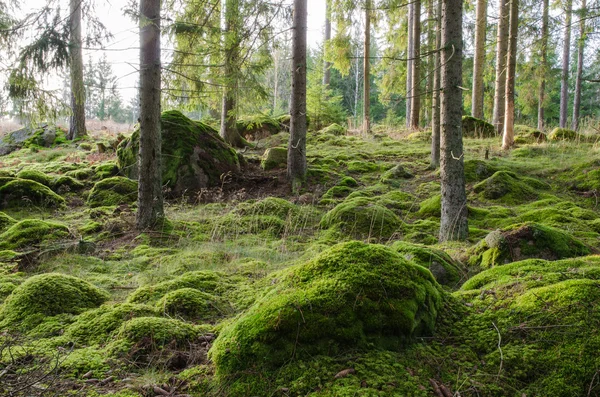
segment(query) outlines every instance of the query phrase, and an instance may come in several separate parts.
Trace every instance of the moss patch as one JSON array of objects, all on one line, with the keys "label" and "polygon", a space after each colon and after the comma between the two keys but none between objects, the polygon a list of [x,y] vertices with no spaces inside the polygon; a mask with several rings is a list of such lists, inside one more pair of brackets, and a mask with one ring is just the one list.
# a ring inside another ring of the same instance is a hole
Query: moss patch
[{"label": "moss patch", "polygon": [[490,177],[499,170],[499,169],[488,161],[478,160],[468,160],[464,162],[464,168],[465,178],[466,182],[476,182],[481,181]]},{"label": "moss patch", "polygon": [[132,204],[137,201],[138,186],[137,182],[123,177],[111,177],[113,178],[104,179],[96,183],[92,189],[88,197],[87,203],[91,208],[123,204]]},{"label": "moss patch", "polygon": [[496,136],[496,132],[494,126],[486,121],[469,116],[463,116],[462,121],[462,129],[464,137],[473,138],[490,138]]},{"label": "moss patch", "polygon": [[32,180],[37,182],[50,188],[52,183],[53,178],[42,172],[34,169],[29,170],[24,170],[20,172],[16,175],[18,179],[19,178],[28,180]]},{"label": "moss patch", "polygon": [[273,148],[270,148],[266,150],[261,160],[261,167],[266,171],[271,170],[277,168],[285,168],[287,164],[287,149],[282,147],[277,147]]},{"label": "moss patch", "polygon": [[10,249],[17,250],[56,240],[64,239],[70,236],[70,232],[66,226],[62,224],[54,222],[30,219],[26,219],[13,225],[0,235],[0,249]]},{"label": "moss patch", "polygon": [[16,223],[17,221],[3,212],[0,212],[0,233],[4,232],[5,230]]},{"label": "moss patch", "polygon": [[206,293],[194,288],[184,288],[169,292],[162,297],[156,305],[157,309],[171,317],[178,318],[200,322],[211,322],[218,318],[223,317],[231,311],[224,302],[223,300],[214,295]]},{"label": "moss patch", "polygon": [[548,136],[548,139],[552,141],[572,141],[577,139],[579,135],[578,136],[577,132],[569,129],[560,128],[556,128],[550,132]]},{"label": "moss patch", "polygon": [[0,187],[0,208],[24,207],[30,204],[46,208],[54,208],[62,206],[65,202],[63,198],[52,191],[50,188],[32,180],[22,179],[13,179]]},{"label": "moss patch", "polygon": [[480,198],[490,200],[499,200],[506,203],[521,203],[537,199],[539,190],[545,190],[550,189],[548,185],[533,178],[521,177],[512,172],[502,171],[498,171],[490,177],[474,186],[473,191],[479,194]]},{"label": "moss patch", "polygon": [[335,136],[339,136],[346,135],[347,131],[348,130],[344,127],[343,127],[338,124],[334,123],[322,129],[317,133],[322,134],[330,134]]},{"label": "moss patch", "polygon": [[397,241],[390,248],[397,252],[407,260],[411,261],[416,264],[429,269],[438,283],[454,287],[460,283],[466,276],[466,272],[463,266],[459,263],[451,258],[448,254],[443,251],[422,245],[414,244],[402,241]]}]

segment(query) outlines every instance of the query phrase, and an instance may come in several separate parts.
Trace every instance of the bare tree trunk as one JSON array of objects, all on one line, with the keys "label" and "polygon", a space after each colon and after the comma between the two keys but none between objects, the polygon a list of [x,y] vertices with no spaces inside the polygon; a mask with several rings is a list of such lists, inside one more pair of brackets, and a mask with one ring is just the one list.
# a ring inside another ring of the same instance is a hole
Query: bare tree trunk
[{"label": "bare tree trunk", "polygon": [[276,50],[273,55],[274,75],[273,101],[273,113],[277,111],[278,100],[279,70],[279,61],[280,57],[279,52],[280,51]]},{"label": "bare tree trunk", "polygon": [[560,115],[559,122],[560,128],[566,128],[568,115],[568,99],[569,95],[568,91],[569,87],[568,87],[570,56],[571,29],[572,11],[572,0],[566,0],[565,21],[564,41],[562,65],[561,90],[560,103]]},{"label": "bare tree trunk", "polygon": [[358,107],[359,103],[360,79],[360,50],[358,45],[356,46],[355,63],[355,84],[354,107],[354,114],[353,112],[355,126],[358,127],[359,123],[358,117],[359,119]]},{"label": "bare tree trunk", "polygon": [[87,135],[85,123],[85,89],[83,79],[83,70],[82,47],[81,29],[82,13],[81,0],[70,0],[70,16],[69,20],[70,38],[70,46],[69,50],[70,64],[71,90],[71,112],[68,139],[72,140]]},{"label": "bare tree trunk", "polygon": [[413,58],[411,70],[412,78],[412,84],[410,96],[411,104],[410,128],[415,130],[419,128],[420,118],[420,71],[421,63],[420,59],[421,29],[421,0],[414,0],[412,8],[413,16],[413,29],[412,38]]},{"label": "bare tree trunk", "polygon": [[414,22],[413,17],[413,1],[408,2],[407,15],[407,66],[406,72],[407,76],[406,87],[406,127],[410,129],[411,123],[411,107],[412,103],[411,99],[412,81],[412,61],[414,57],[413,36],[413,26]]},{"label": "bare tree trunk", "polygon": [[498,22],[497,39],[496,62],[495,95],[494,93],[493,124],[496,128],[498,134],[503,134],[504,124],[505,102],[506,67],[506,57],[508,45],[508,29],[509,25],[508,14],[508,8],[509,0],[499,0],[499,9]]},{"label": "bare tree trunk", "polygon": [[510,0],[509,24],[510,28],[509,39],[509,45],[507,57],[507,62],[505,106],[505,114],[503,138],[503,142],[502,149],[507,150],[514,145],[514,114],[515,106],[514,102],[515,98],[516,55],[517,50],[518,28],[519,21],[518,18],[518,0]]},{"label": "bare tree trunk", "polygon": [[364,80],[363,87],[364,91],[363,98],[363,110],[364,108],[363,117],[363,133],[366,134],[370,133],[370,57],[371,35],[371,0],[366,0],[365,5],[365,15],[364,50]]},{"label": "bare tree trunk", "polygon": [[547,57],[548,32],[549,10],[549,0],[543,0],[541,42],[541,66],[540,71],[541,75],[538,99],[538,130],[543,131],[544,125],[544,109],[545,93],[547,70],[548,70]]},{"label": "bare tree trunk", "polygon": [[578,55],[577,64],[577,71],[574,98],[573,112],[572,129],[576,131],[579,127],[579,123],[581,103],[582,77],[583,69],[586,29],[585,19],[587,15],[586,9],[587,7],[586,0],[582,0],[581,5],[579,27]]},{"label": "bare tree trunk", "polygon": [[161,172],[161,126],[160,122],[161,108],[161,61],[160,38],[160,0],[140,0],[140,132],[139,163],[138,208],[136,222],[137,230],[143,230],[156,227],[164,217]]},{"label": "bare tree trunk", "polygon": [[436,23],[436,41],[435,64],[435,68],[433,84],[432,113],[432,136],[431,159],[431,168],[434,169],[438,168],[440,164],[440,99],[441,59],[441,31],[442,9],[442,0],[437,0]]},{"label": "bare tree trunk", "polygon": [[[326,11],[325,28],[324,43],[325,45],[330,41],[331,37],[331,9],[330,0],[326,0]],[[330,70],[332,65],[328,62],[324,62],[323,85],[327,87],[330,83],[331,72]]]},{"label": "bare tree trunk", "polygon": [[291,107],[290,134],[288,149],[288,159],[287,172],[288,178],[292,184],[292,188],[294,192],[298,192],[306,177],[307,164],[306,163],[306,136],[307,130],[306,107],[306,80],[307,66],[306,62],[307,52],[307,0],[294,0],[294,12],[293,21],[294,25],[293,38],[293,69]]},{"label": "bare tree trunk", "polygon": [[462,0],[443,0],[442,33],[442,49],[441,61],[442,65],[441,78],[441,122],[442,126],[441,141],[441,208],[440,241],[459,240],[466,240],[468,233],[467,208],[464,171],[464,157],[462,135],[462,59],[463,55],[462,30],[462,13],[463,7]]},{"label": "bare tree trunk", "polygon": [[476,8],[476,20],[475,43],[474,63],[473,72],[472,105],[472,116],[479,119],[484,119],[484,96],[483,77],[485,58],[485,44],[487,20],[487,0],[478,0]]},{"label": "bare tree trunk", "polygon": [[434,1],[436,0],[428,0],[427,5],[427,46],[428,50],[427,61],[427,71],[426,88],[425,105],[422,106],[425,125],[429,125],[431,121],[431,115],[433,96],[433,81],[435,70],[433,50],[435,49],[435,30]]}]

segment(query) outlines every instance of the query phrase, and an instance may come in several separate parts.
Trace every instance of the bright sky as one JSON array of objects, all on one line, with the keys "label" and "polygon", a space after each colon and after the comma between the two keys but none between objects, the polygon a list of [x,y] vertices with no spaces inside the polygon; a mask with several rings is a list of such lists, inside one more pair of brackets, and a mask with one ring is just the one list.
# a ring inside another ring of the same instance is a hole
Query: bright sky
[{"label": "bright sky", "polygon": [[[118,83],[121,94],[125,101],[135,96],[136,92],[135,85],[137,78],[137,67],[139,63],[139,43],[138,28],[135,22],[128,17],[123,15],[123,9],[127,4],[128,0],[95,0],[96,15],[100,20],[114,36],[112,40],[104,45],[105,51],[97,50],[84,50],[84,63],[87,63],[87,59],[91,56],[96,59],[100,59],[104,53],[112,66],[115,75],[119,77]],[[317,47],[323,39],[323,29],[325,18],[325,0],[308,0],[308,42],[311,47]],[[22,11],[27,12],[44,6],[48,3],[43,0],[24,0],[22,4]],[[67,0],[60,0],[66,4]],[[86,2],[90,0],[82,0]]]}]

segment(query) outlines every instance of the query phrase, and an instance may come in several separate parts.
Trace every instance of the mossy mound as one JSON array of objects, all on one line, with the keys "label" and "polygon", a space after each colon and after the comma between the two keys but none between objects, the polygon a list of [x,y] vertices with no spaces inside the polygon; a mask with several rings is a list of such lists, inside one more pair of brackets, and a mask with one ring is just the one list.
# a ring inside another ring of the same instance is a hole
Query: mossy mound
[{"label": "mossy mound", "polygon": [[537,258],[553,260],[581,256],[590,254],[590,249],[582,243],[568,234],[551,227],[532,222],[509,226],[504,229],[492,232],[476,246],[471,251],[471,256],[469,260],[469,265],[478,266],[484,269],[530,258]]},{"label": "mossy mound", "polygon": [[366,161],[350,161],[347,165],[348,171],[352,173],[357,173],[359,174],[375,172],[380,170],[380,166],[378,164]]},{"label": "mossy mound", "polygon": [[473,138],[490,138],[496,136],[496,131],[493,125],[483,120],[479,119],[469,116],[463,116],[462,121],[462,129],[464,137]]},{"label": "mossy mound", "polygon": [[34,219],[26,219],[14,224],[0,235],[0,249],[8,249],[17,250],[38,245],[44,243],[64,239],[70,236],[69,229],[64,225],[59,223]]},{"label": "mossy mound", "polygon": [[277,216],[269,215],[242,215],[232,212],[214,221],[213,232],[213,237],[227,237],[252,234],[264,234],[268,236],[273,236],[280,237],[286,226],[285,220]]},{"label": "mossy mound", "polygon": [[401,231],[404,224],[396,214],[387,208],[377,204],[368,198],[358,197],[359,198],[348,199],[338,205],[327,213],[321,220],[321,227],[326,229],[337,227],[340,231],[349,236],[362,239],[375,238],[384,239],[389,238]]},{"label": "mossy mound", "polygon": [[328,134],[336,136],[339,136],[346,135],[347,131],[348,130],[344,127],[336,123],[334,123],[322,129],[317,133],[320,134]]},{"label": "mossy mound", "polygon": [[237,125],[238,131],[246,140],[257,140],[265,138],[278,133],[284,129],[282,125],[278,120],[263,114],[257,114],[259,115],[243,116],[237,120]]},{"label": "mossy mound", "polygon": [[[173,110],[164,112],[161,116],[162,146],[162,184],[170,188],[173,195],[180,195],[186,192],[190,192],[209,187],[220,186],[222,175],[230,173],[238,173],[240,169],[240,160],[237,153],[219,137],[214,129],[200,122],[191,120],[178,111]],[[138,175],[137,159],[139,148],[139,128],[130,137],[123,140],[119,145],[117,151],[119,169],[126,176],[132,179],[137,179]]]},{"label": "mossy mound", "polygon": [[552,141],[571,141],[576,140],[579,136],[579,134],[575,131],[569,129],[561,128],[556,128],[550,132],[548,136],[548,139]]},{"label": "mossy mound", "polygon": [[0,212],[0,233],[4,232],[5,230],[16,223],[17,223],[17,221],[3,212]]},{"label": "mossy mound", "polygon": [[538,198],[538,191],[550,189],[548,185],[538,180],[531,178],[517,176],[515,173],[506,171],[498,171],[490,177],[479,183],[473,187],[473,191],[479,194],[480,198],[490,200],[499,200],[506,203],[521,203],[533,200]]},{"label": "mossy mound", "polygon": [[396,188],[400,186],[402,180],[410,179],[414,178],[414,175],[408,171],[400,164],[398,164],[384,173],[381,177],[380,182],[384,184],[389,185]]},{"label": "mossy mound", "polygon": [[124,204],[132,204],[137,201],[138,185],[136,181],[123,177],[114,177],[110,178],[104,179],[96,183],[90,192],[87,202],[88,206],[93,208],[97,207]]},{"label": "mossy mound", "polygon": [[263,155],[261,161],[261,165],[262,169],[266,171],[271,170],[277,168],[285,168],[287,165],[287,160],[288,152],[286,148],[280,147],[276,147],[267,149]]},{"label": "mossy mound", "polygon": [[184,288],[166,293],[156,304],[157,309],[171,317],[203,322],[210,322],[225,315],[230,312],[226,304],[217,296],[191,288]]},{"label": "mossy mound", "polygon": [[448,254],[443,251],[422,245],[409,243],[404,241],[397,241],[390,248],[397,252],[407,260],[411,261],[416,264],[429,269],[438,283],[452,287],[457,286],[466,276],[466,272],[463,266],[459,263],[451,258]]},{"label": "mossy mound", "polygon": [[24,170],[18,173],[16,176],[21,179],[32,180],[37,182],[48,187],[51,187],[53,178],[42,172],[38,170],[31,169],[29,170]]},{"label": "mossy mound", "polygon": [[528,144],[541,143],[546,142],[548,138],[547,138],[545,134],[538,130],[524,125],[515,125],[514,127],[515,143],[520,144]]},{"label": "mossy mound", "polygon": [[86,281],[67,275],[55,273],[48,273],[30,277],[22,284],[18,286],[6,300],[0,310],[0,329],[6,327],[26,329],[31,329],[49,317],[65,314],[79,314],[86,310],[98,307],[109,298],[109,294]]},{"label": "mossy mound", "polygon": [[479,160],[473,159],[475,160],[468,160],[464,162],[464,170],[465,178],[466,182],[478,182],[486,179],[490,177],[499,170],[498,168],[487,161]]},{"label": "mossy mound", "polygon": [[372,349],[372,344],[384,347],[397,348],[410,342],[413,337],[431,335],[434,330],[443,294],[429,271],[407,261],[393,251],[381,245],[370,245],[358,242],[350,242],[334,246],[305,264],[294,266],[274,276],[272,290],[262,299],[221,331],[210,353],[215,364],[218,378],[225,381],[231,376],[258,373],[266,369],[274,369],[291,360],[308,358],[318,354],[335,355],[346,350]]},{"label": "mossy mound", "polygon": [[32,180],[20,179],[13,179],[0,187],[0,208],[4,208],[23,207],[31,204],[45,208],[54,208],[62,206],[65,202],[63,198],[52,191],[50,188]]},{"label": "mossy mound", "polygon": [[61,192],[74,192],[79,191],[85,188],[85,186],[83,183],[72,177],[63,175],[53,180],[51,186],[54,191]]},{"label": "mossy mound", "polygon": [[120,171],[117,163],[113,161],[108,161],[93,167],[92,168],[93,176],[95,180],[101,180],[113,177],[118,176]]},{"label": "mossy mound", "polygon": [[437,194],[421,202],[419,209],[418,214],[425,217],[437,217],[437,218],[441,217],[441,195]]},{"label": "mossy mound", "polygon": [[237,206],[235,212],[241,215],[262,215],[275,216],[284,220],[289,217],[293,217],[297,215],[300,209],[294,204],[285,199],[273,197],[267,197],[267,198],[251,203],[243,203]]}]

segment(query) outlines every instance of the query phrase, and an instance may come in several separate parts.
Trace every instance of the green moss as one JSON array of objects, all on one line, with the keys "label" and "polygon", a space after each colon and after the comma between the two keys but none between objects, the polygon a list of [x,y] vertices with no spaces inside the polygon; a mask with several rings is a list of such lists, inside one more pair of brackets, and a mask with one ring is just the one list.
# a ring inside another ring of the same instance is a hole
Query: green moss
[{"label": "green moss", "polygon": [[515,139],[515,143],[520,144],[527,144],[542,143],[547,141],[547,136],[540,131],[534,128],[528,126],[522,125],[515,125],[514,128]]},{"label": "green moss", "polygon": [[24,283],[17,287],[7,299],[0,310],[0,328],[7,327],[25,329],[30,329],[42,323],[46,318],[63,314],[78,314],[88,309],[97,307],[108,299],[109,294],[85,281],[71,276],[55,273],[49,273],[30,277]]},{"label": "green moss", "polygon": [[462,121],[462,129],[464,137],[475,138],[490,138],[496,136],[496,131],[493,125],[483,120],[479,119],[469,116],[463,116]]},{"label": "green moss", "polygon": [[433,196],[428,199],[421,202],[418,213],[419,215],[429,217],[441,217],[441,195],[438,194]]},{"label": "green moss", "polygon": [[490,177],[499,170],[499,169],[488,161],[478,160],[468,160],[464,162],[464,168],[465,178],[466,182],[474,182],[481,181]]},{"label": "green moss", "polygon": [[397,241],[390,248],[397,252],[407,260],[411,261],[416,264],[429,269],[438,283],[454,287],[460,283],[466,276],[466,272],[462,265],[451,258],[448,254],[443,251],[421,245],[413,244],[403,241]]},{"label": "green moss", "polygon": [[267,198],[251,203],[242,203],[236,207],[235,212],[241,215],[265,215],[278,217],[284,220],[288,218],[297,216],[299,212],[299,208],[294,204],[285,199],[273,197],[267,197]]},{"label": "green moss", "polygon": [[343,127],[338,124],[334,123],[322,129],[317,133],[320,134],[331,134],[329,135],[339,136],[346,135],[347,131],[348,130],[344,127]]},{"label": "green moss", "polygon": [[54,191],[61,192],[74,192],[82,190],[86,186],[75,178],[68,176],[60,176],[53,180],[51,186]]},{"label": "green moss", "polygon": [[94,179],[101,180],[113,177],[119,175],[119,168],[116,162],[112,161],[109,161],[96,166],[92,167],[93,175]]},{"label": "green moss", "polygon": [[166,293],[156,304],[157,309],[171,317],[180,318],[193,321],[210,322],[224,316],[231,311],[223,301],[223,300],[216,296],[193,288],[184,288]]},{"label": "green moss", "polygon": [[102,180],[96,183],[92,189],[88,197],[87,203],[91,208],[123,204],[131,204],[137,201],[137,197],[138,187],[137,182],[123,177],[114,177]]},{"label": "green moss", "polygon": [[351,194],[354,190],[352,188],[344,186],[334,186],[328,190],[322,197],[322,201],[321,202],[322,204],[327,203],[327,200],[339,199],[344,198]]},{"label": "green moss", "polygon": [[273,135],[281,131],[283,128],[282,124],[276,119],[264,114],[255,114],[257,115],[242,116],[237,121],[237,126],[239,133],[243,136],[251,135],[253,137],[258,135],[259,138],[266,135]]},{"label": "green moss", "polygon": [[23,207],[31,204],[46,208],[53,208],[62,206],[65,202],[63,198],[55,193],[47,187],[35,181],[23,179],[14,179],[0,187],[0,208],[6,208]]},{"label": "green moss", "polygon": [[358,187],[359,185],[357,181],[353,178],[348,176],[344,176],[337,184],[337,186],[350,187]]},{"label": "green moss", "polygon": [[253,234],[262,234],[270,236],[280,236],[284,231],[286,227],[286,222],[281,218],[277,216],[267,215],[249,215],[243,216],[233,212],[214,220],[212,235],[213,233],[213,238],[222,238],[234,236]]},{"label": "green moss", "polygon": [[18,173],[16,176],[21,179],[32,180],[41,184],[48,187],[51,187],[53,178],[40,171],[33,169],[27,169],[29,170],[24,170]]},{"label": "green moss", "polygon": [[105,379],[107,374],[110,369],[110,364],[106,356],[106,352],[95,346],[86,347],[72,351],[61,362],[61,370],[66,376],[79,378],[86,374],[90,373],[90,376],[94,379]]},{"label": "green moss", "polygon": [[65,176],[72,177],[80,181],[82,181],[90,179],[94,174],[94,170],[91,169],[93,168],[81,168],[83,169],[79,169],[71,171],[66,172]]},{"label": "green moss", "polygon": [[364,198],[356,198],[352,199],[348,199],[335,207],[324,216],[321,221],[321,227],[326,229],[335,227],[347,235],[362,239],[375,238],[381,238],[386,239],[401,231],[404,224],[392,211],[385,207],[374,203],[370,199]]},{"label": "green moss", "polygon": [[360,173],[358,174],[375,172],[380,170],[380,166],[374,163],[365,161],[351,161],[347,163],[348,171],[352,173]]},{"label": "green moss", "polygon": [[66,226],[62,224],[54,222],[30,219],[25,219],[13,225],[0,235],[0,249],[12,249],[16,250],[37,245],[43,243],[64,239],[70,236],[70,232]]},{"label": "green moss", "polygon": [[514,172],[498,171],[490,177],[474,186],[473,191],[479,194],[479,198],[490,200],[499,200],[506,203],[521,203],[537,199],[539,190],[545,190],[550,189],[548,185],[533,178],[519,177]]},{"label": "green moss", "polygon": [[372,348],[371,343],[382,346],[400,346],[409,342],[413,337],[429,335],[433,332],[442,298],[442,292],[429,271],[405,260],[398,254],[380,245],[370,245],[357,242],[336,245],[305,264],[294,266],[274,277],[272,291],[229,325],[222,330],[210,353],[216,366],[217,376],[226,383],[235,375],[261,373],[266,369],[278,368],[286,362],[311,357],[317,354],[335,355],[343,351]]},{"label": "green moss", "polygon": [[276,147],[267,149],[262,157],[261,161],[261,165],[262,169],[266,171],[271,170],[277,168],[284,168],[287,164],[287,149],[282,147]]},{"label": "green moss", "polygon": [[579,135],[577,132],[569,129],[561,128],[554,128],[556,129],[552,130],[548,136],[548,139],[552,141],[572,141],[577,139]]},{"label": "green moss", "polygon": [[384,184],[390,185],[397,188],[401,185],[401,181],[406,179],[410,179],[414,178],[414,175],[407,171],[402,165],[398,164],[389,170],[384,173],[381,177],[380,182]]},{"label": "green moss", "polygon": [[4,232],[5,230],[16,223],[17,221],[3,212],[0,212],[0,233]]}]

